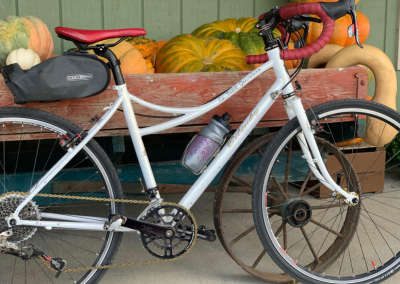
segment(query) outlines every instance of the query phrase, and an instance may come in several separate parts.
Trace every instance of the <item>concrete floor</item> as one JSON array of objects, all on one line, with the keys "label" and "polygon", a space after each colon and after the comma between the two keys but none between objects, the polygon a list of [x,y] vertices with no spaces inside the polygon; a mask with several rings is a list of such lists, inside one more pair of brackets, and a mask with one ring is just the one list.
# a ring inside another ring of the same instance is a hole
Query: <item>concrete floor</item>
[{"label": "concrete floor", "polygon": [[[146,265],[113,269],[108,271],[101,283],[108,284],[119,283],[123,284],[140,283],[159,283],[168,284],[183,283],[187,284],[226,283],[260,284],[265,282],[247,273],[231,259],[224,249],[219,240],[212,243],[198,240],[189,254],[178,261],[153,265]],[[114,264],[151,260],[147,252],[141,246],[138,234],[125,234]],[[253,231],[235,245],[235,253],[240,256],[242,260],[251,265],[263,249],[255,231]],[[192,209],[192,211],[198,224],[204,225],[208,228],[214,228],[212,213],[214,193],[204,193]],[[224,224],[225,234],[233,236],[230,240],[244,231],[252,225],[252,214],[241,214],[237,215],[231,214]],[[283,273],[272,261],[267,254],[260,263],[258,269],[273,273]],[[248,206],[249,196],[240,198],[231,193],[231,200],[227,200],[227,206],[234,206],[230,208],[243,208]],[[9,277],[10,273],[4,258],[0,258],[0,283],[12,284]],[[65,283],[62,281],[58,282],[44,277],[31,276],[28,272],[29,277],[26,283]],[[175,195],[164,195],[165,201],[178,202],[183,195],[177,194]],[[400,283],[400,273],[383,283],[388,284]],[[139,211],[134,207],[127,207],[127,216],[137,216]],[[318,199],[310,196],[310,204]],[[389,183],[391,178],[389,174],[387,178]],[[66,284],[72,281],[65,281]]]}]

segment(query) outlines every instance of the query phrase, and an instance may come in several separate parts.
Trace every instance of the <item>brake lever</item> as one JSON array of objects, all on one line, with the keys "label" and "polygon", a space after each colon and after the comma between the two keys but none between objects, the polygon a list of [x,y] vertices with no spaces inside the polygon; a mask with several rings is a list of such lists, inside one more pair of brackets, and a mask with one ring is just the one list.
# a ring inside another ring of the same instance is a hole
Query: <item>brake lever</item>
[{"label": "brake lever", "polygon": [[352,20],[352,25],[349,26],[348,31],[348,35],[350,38],[354,36],[357,44],[360,48],[364,48],[363,47],[359,40],[359,34],[357,17],[355,9],[354,8],[351,10],[347,11],[347,15],[348,14],[351,16]]}]

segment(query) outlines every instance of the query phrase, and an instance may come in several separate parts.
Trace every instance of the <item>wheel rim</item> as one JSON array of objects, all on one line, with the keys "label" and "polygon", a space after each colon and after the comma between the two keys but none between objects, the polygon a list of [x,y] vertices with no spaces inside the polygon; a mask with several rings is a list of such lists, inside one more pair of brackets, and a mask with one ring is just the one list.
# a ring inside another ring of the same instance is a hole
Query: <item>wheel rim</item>
[{"label": "wheel rim", "polygon": [[[393,270],[399,262],[398,254],[400,250],[398,242],[400,238],[398,230],[400,225],[396,218],[399,208],[395,202],[398,197],[399,190],[391,190],[392,187],[398,183],[398,178],[390,181],[389,187],[381,182],[375,189],[376,194],[370,192],[369,186],[381,173],[388,175],[391,179],[391,171],[399,166],[398,156],[400,151],[396,150],[392,157],[385,158],[385,148],[390,150],[400,138],[393,139],[386,135],[395,126],[395,131],[393,135],[398,134],[400,123],[393,118],[386,115],[381,115],[373,110],[366,110],[355,108],[331,111],[319,115],[318,124],[324,126],[324,131],[316,135],[319,136],[330,135],[335,143],[348,140],[345,134],[335,133],[334,126],[341,125],[341,129],[354,125],[352,138],[358,138],[369,139],[367,134],[371,129],[372,121],[375,123],[379,122],[382,127],[374,129],[379,131],[375,138],[377,144],[384,140],[385,136],[389,139],[384,148],[380,143],[378,147],[365,144],[335,147],[346,153],[359,179],[358,181],[353,180],[352,190],[360,192],[360,202],[356,207],[340,206],[342,202],[333,197],[330,197],[339,208],[344,207],[348,208],[332,214],[333,220],[325,219],[325,223],[320,222],[320,226],[314,225],[334,236],[330,238],[333,244],[327,247],[337,251],[336,256],[332,257],[334,253],[330,254],[325,266],[315,267],[315,261],[309,261],[320,256],[320,250],[314,248],[317,257],[309,246],[307,241],[302,244],[310,250],[308,257],[295,256],[294,241],[285,251],[282,241],[277,240],[274,234],[274,219],[267,217],[267,210],[262,206],[266,230],[276,250],[284,261],[298,272],[312,280],[324,283],[361,283],[383,275],[387,276],[393,273]],[[301,129],[297,129],[287,137],[277,153],[273,157],[266,176],[273,172],[279,153],[289,144],[293,136]],[[341,226],[335,225],[334,221],[346,211],[347,225],[344,221]],[[346,244],[338,248],[338,234],[346,233]],[[364,160],[365,165],[357,164],[357,157],[365,157],[369,154],[369,160]],[[266,185],[272,181],[265,177],[263,188],[266,190]],[[305,232],[311,238],[313,229]],[[320,241],[320,248],[326,245]],[[366,167],[365,172],[361,172],[362,167]],[[390,163],[397,159],[395,165]],[[337,138],[341,136],[341,141]]]},{"label": "wheel rim", "polygon": [[[258,247],[261,251],[255,252],[249,257],[240,253],[242,248],[247,248],[254,245],[254,239],[249,240],[248,238],[256,234],[255,230],[254,223],[247,219],[247,226],[232,236],[229,231],[224,228],[236,225],[230,220],[226,220],[226,215],[233,215],[237,216],[244,215],[248,218],[252,218],[251,202],[246,205],[241,204],[239,208],[228,206],[229,210],[224,205],[228,202],[226,196],[230,194],[236,195],[233,199],[241,199],[250,196],[252,189],[252,183],[251,178],[247,177],[246,179],[236,175],[235,174],[245,160],[252,154],[262,155],[260,148],[264,149],[274,136],[276,134],[269,134],[253,141],[247,145],[239,152],[234,156],[222,175],[215,195],[214,212],[214,221],[217,234],[223,246],[232,259],[248,273],[262,280],[272,283],[288,283],[293,279],[272,263],[270,268],[260,267],[268,256],[259,241]],[[231,187],[232,183],[243,186],[238,188]],[[242,223],[246,221],[239,217]]]},{"label": "wheel rim", "polygon": [[[39,119],[15,117],[0,118],[0,166],[1,194],[12,191],[26,191],[40,179],[43,175],[65,152],[60,151],[59,139],[66,135],[71,136],[65,129]],[[25,244],[35,244],[51,257],[61,257],[67,261],[67,268],[79,268],[102,264],[108,255],[113,241],[118,233],[60,230],[46,230],[39,227],[36,234],[26,240]],[[86,146],[59,174],[57,174],[41,192],[66,196],[77,195],[91,197],[105,197],[114,198],[111,182],[104,167],[93,151]],[[35,281],[50,281],[54,283],[85,283],[93,278],[97,270],[61,274],[60,279],[54,279],[54,275],[37,257],[26,261],[11,255],[2,255],[0,262],[1,267],[9,273],[1,275],[6,279],[17,282],[22,281],[27,274],[35,277]],[[113,202],[100,204],[91,202],[63,203],[64,199],[54,199],[39,197],[33,199],[38,206],[40,212],[100,217],[105,218],[120,211],[120,206]],[[7,134],[15,132],[13,139],[17,136],[16,142],[8,141]],[[32,154],[24,149],[31,146],[35,150]],[[70,178],[79,175],[86,178],[76,177],[74,182],[69,182]],[[12,154],[7,150],[15,150]],[[26,142],[32,139],[37,139],[34,141]],[[4,202],[3,207],[7,206]]]}]

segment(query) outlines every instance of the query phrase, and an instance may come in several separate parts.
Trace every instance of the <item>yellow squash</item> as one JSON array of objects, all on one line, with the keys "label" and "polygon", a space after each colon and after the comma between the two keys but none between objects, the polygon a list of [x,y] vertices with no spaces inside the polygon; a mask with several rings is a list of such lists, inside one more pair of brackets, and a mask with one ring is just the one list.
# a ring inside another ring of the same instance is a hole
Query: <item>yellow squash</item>
[{"label": "yellow squash", "polygon": [[[396,110],[397,79],[395,70],[391,61],[385,53],[378,48],[365,44],[363,50],[356,45],[348,46],[337,52],[327,64],[326,68],[342,68],[360,64],[370,68],[375,77],[376,82],[374,95],[372,101],[383,104],[395,110]],[[381,121],[373,120],[369,117],[367,117],[367,125],[369,125],[365,136],[364,141],[373,146],[382,146],[390,142],[398,132],[390,126],[386,125]],[[380,135],[384,129],[382,137]]]},{"label": "yellow squash", "polygon": [[179,73],[202,72],[238,71],[253,70],[255,65],[248,65],[245,60],[247,53],[236,47],[231,41],[227,40],[200,38],[188,35],[180,35],[175,37],[162,47],[157,54],[155,69],[157,70],[157,73]]}]

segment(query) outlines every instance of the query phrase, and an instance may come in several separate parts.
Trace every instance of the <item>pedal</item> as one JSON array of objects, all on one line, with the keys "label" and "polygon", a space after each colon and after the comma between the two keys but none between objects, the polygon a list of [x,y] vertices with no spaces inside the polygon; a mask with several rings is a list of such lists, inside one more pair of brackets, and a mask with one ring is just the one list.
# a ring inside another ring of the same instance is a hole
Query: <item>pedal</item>
[{"label": "pedal", "polygon": [[216,239],[215,230],[207,230],[205,226],[204,225],[200,225],[198,228],[197,238],[203,240],[209,241],[210,242],[214,242]]}]

